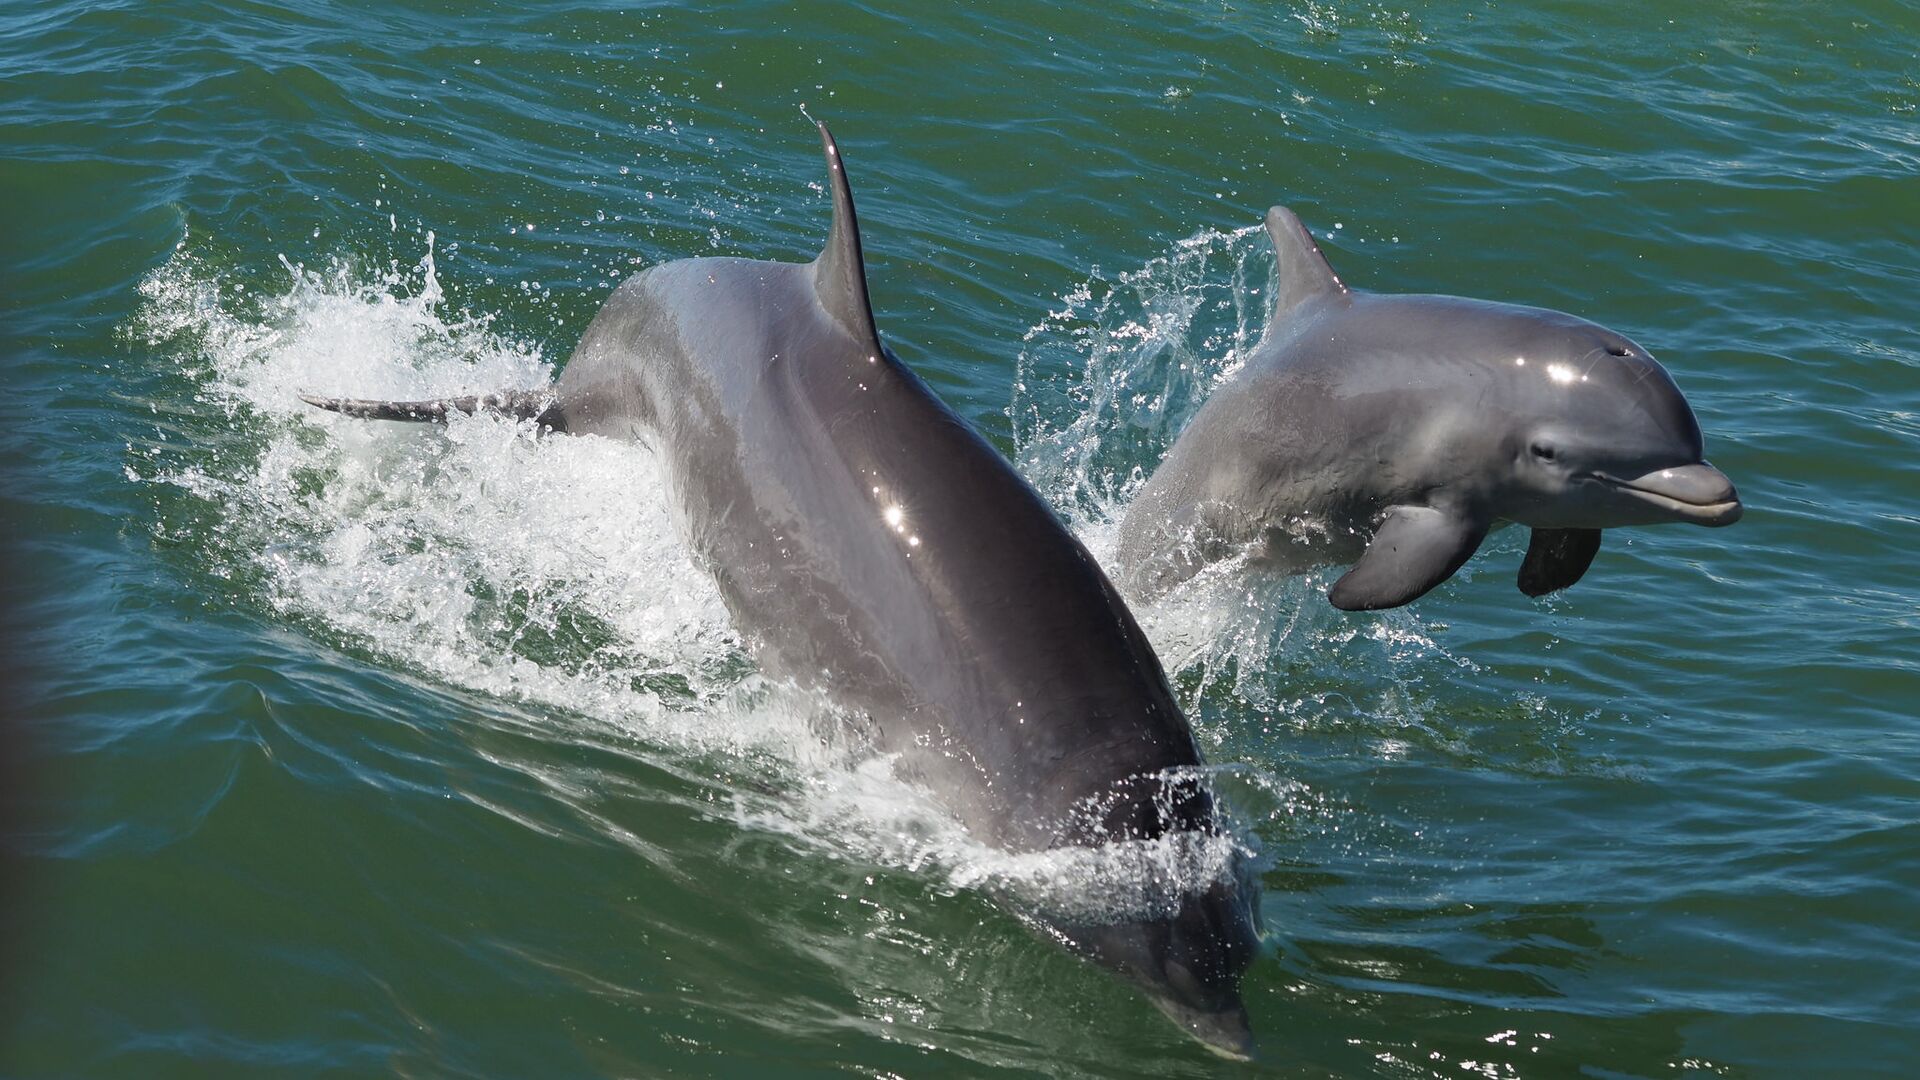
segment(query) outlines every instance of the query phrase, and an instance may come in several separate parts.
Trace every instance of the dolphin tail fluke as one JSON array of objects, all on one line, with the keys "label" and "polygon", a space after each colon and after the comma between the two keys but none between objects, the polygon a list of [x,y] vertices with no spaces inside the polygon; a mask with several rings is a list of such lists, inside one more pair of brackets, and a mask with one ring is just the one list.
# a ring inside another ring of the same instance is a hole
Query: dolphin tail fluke
[{"label": "dolphin tail fluke", "polygon": [[450,413],[472,414],[485,412],[521,420],[534,420],[543,427],[556,431],[566,431],[565,420],[556,397],[551,390],[510,390],[486,394],[442,399],[411,401],[390,401],[323,397],[304,393],[299,395],[302,400],[317,407],[357,418],[425,422],[443,421]]}]

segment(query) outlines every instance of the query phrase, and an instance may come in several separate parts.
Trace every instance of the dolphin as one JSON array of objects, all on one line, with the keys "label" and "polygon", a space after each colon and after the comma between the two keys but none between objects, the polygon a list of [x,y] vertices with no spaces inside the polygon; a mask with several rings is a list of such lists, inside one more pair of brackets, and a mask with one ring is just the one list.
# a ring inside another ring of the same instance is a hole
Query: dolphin
[{"label": "dolphin", "polygon": [[[419,421],[484,410],[536,421],[548,429],[642,442],[663,462],[686,542],[715,582],[762,670],[830,698],[904,777],[924,785],[978,839],[1012,853],[1066,852],[1114,843],[1220,839],[1225,833],[1191,730],[1144,635],[1102,569],[1011,465],[904,365],[878,336],[871,309],[854,204],[837,146],[821,125],[834,209],[829,240],[811,264],[709,257],[664,263],[632,275],[607,299],[552,388],[431,401],[389,402],[302,396],[313,405],[355,416]],[[1260,946],[1251,888],[1231,875],[1125,922],[1047,914],[1032,916],[1042,932],[1137,984],[1175,1022],[1217,1052],[1246,1057],[1254,1044],[1239,984]]]},{"label": "dolphin", "polygon": [[1603,529],[1673,521],[1723,527],[1739,519],[1743,507],[1729,478],[1704,460],[1702,436],[1693,412],[1668,373],[1647,351],[1615,331],[1558,311],[1448,296],[1369,294],[1344,285],[1295,214],[1274,206],[1265,221],[1278,261],[1278,282],[1267,332],[1245,363],[1200,409],[1130,505],[1120,526],[1115,575],[1135,599],[1155,597],[1227,555],[1250,550],[1254,563],[1292,574],[1323,565],[1354,564],[1327,592],[1332,605],[1343,610],[1389,609],[1416,600],[1458,570],[1496,525],[1512,522],[1530,527],[1531,541],[1517,580],[1522,593],[1539,596],[1577,583],[1595,557]]}]

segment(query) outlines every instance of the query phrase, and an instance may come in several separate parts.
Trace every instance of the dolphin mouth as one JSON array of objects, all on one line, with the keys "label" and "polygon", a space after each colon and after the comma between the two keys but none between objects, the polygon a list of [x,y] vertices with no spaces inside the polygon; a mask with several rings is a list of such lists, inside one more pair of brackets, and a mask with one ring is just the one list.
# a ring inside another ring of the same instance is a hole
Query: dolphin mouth
[{"label": "dolphin mouth", "polygon": [[1671,519],[1713,527],[1729,526],[1741,518],[1744,508],[1731,481],[1719,470],[1704,462],[1656,469],[1638,477],[1625,479],[1597,471],[1588,474],[1592,479],[1662,511]]}]

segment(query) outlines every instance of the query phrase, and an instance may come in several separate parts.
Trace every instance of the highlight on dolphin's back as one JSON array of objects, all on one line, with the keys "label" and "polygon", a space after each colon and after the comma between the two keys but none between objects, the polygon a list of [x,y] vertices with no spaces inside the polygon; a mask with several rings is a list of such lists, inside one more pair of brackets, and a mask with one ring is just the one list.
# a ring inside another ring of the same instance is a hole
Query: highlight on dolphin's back
[{"label": "highlight on dolphin's back", "polygon": [[1132,502],[1121,524],[1116,573],[1135,597],[1154,597],[1228,555],[1250,551],[1252,564],[1291,574],[1324,565],[1355,564],[1328,591],[1333,606],[1351,611],[1407,605],[1452,576],[1497,525],[1516,522],[1533,530],[1517,584],[1530,597],[1566,588],[1578,581],[1596,556],[1604,529],[1673,521],[1721,527],[1739,519],[1743,507],[1729,479],[1705,461],[1702,436],[1693,412],[1668,373],[1645,349],[1606,327],[1557,311],[1448,296],[1368,294],[1341,282],[1298,217],[1275,206],[1265,222],[1278,262],[1278,283],[1265,336],[1243,365],[1201,408]]},{"label": "highlight on dolphin's back", "polygon": [[[854,205],[836,145],[821,126],[834,208],[829,242],[811,264],[710,257],[665,263],[635,274],[609,297],[552,388],[408,403],[305,396],[319,407],[371,419],[436,420],[452,411],[505,413],[558,431],[645,442],[665,467],[686,541],[713,578],[760,667],[856,716],[873,751],[893,756],[897,772],[924,785],[976,838],[1016,854],[1217,840],[1224,829],[1192,732],[1147,641],[1103,571],[1022,477],[883,345],[872,318]],[[1057,911],[1036,916],[1047,935],[1136,983],[1167,1015],[1209,1046],[1229,1055],[1248,1055],[1253,1045],[1239,982],[1259,950],[1251,885],[1232,872],[1189,884],[1156,908],[1110,919]]]}]

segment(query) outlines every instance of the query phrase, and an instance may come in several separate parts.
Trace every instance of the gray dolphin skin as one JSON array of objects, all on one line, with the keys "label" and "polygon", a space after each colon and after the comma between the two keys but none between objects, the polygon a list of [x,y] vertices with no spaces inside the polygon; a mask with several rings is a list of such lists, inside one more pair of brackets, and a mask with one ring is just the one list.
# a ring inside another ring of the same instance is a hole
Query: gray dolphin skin
[{"label": "gray dolphin skin", "polygon": [[1530,597],[1566,588],[1580,579],[1599,550],[1602,529],[1673,521],[1723,527],[1739,519],[1743,508],[1728,478],[1705,461],[1697,419],[1667,372],[1645,350],[1618,333],[1562,312],[1446,296],[1367,294],[1344,286],[1296,215],[1274,206],[1265,223],[1278,258],[1279,284],[1265,337],[1244,364],[1201,408],[1132,503],[1120,529],[1116,575],[1134,598],[1156,597],[1216,560],[1250,549],[1253,563],[1291,574],[1324,565],[1355,564],[1328,591],[1333,606],[1349,611],[1407,605],[1453,575],[1497,524],[1513,521],[1533,530],[1517,584]]},{"label": "gray dolphin skin", "polygon": [[[871,313],[854,206],[837,148],[821,126],[834,207],[827,247],[808,265],[719,257],[670,262],[634,274],[607,300],[552,388],[429,402],[384,402],[305,397],[313,405],[363,417],[422,421],[483,409],[537,420],[553,429],[642,442],[663,462],[685,535],[765,672],[824,694],[903,775],[926,786],[979,840],[1016,854],[1223,833],[1196,743],[1155,655],[1104,572],[1016,471],[881,343]],[[1132,981],[1184,1029],[1221,1054],[1249,1056],[1253,1043],[1239,982],[1260,948],[1250,893],[1232,879],[1185,895],[1137,921],[1106,922],[1037,915],[1040,931]]]}]

